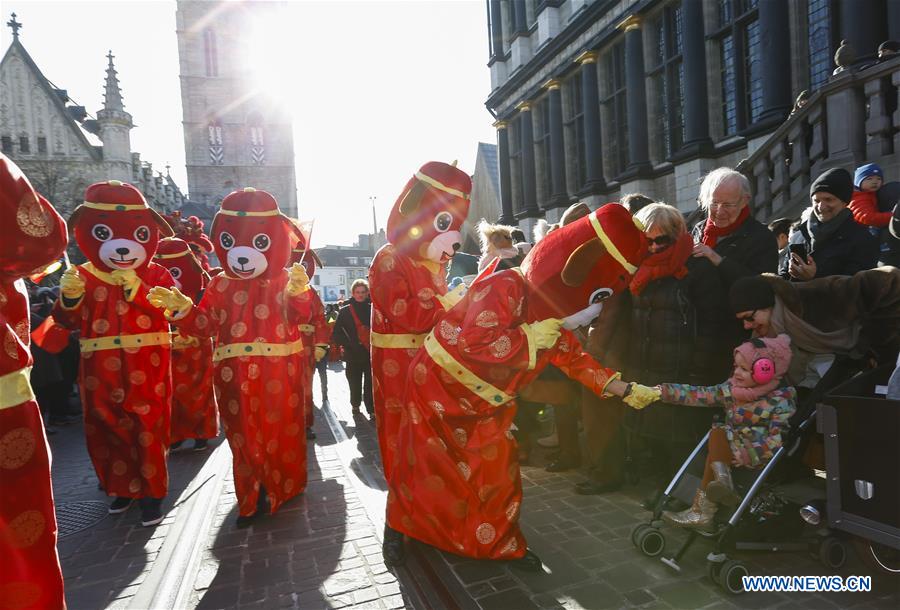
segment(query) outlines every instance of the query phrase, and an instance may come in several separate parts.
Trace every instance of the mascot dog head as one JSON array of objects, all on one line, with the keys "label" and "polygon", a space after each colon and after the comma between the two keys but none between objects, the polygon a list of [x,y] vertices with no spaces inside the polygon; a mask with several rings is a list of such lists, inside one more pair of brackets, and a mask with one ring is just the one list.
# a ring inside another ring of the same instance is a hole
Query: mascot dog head
[{"label": "mascot dog head", "polygon": [[196,302],[208,279],[207,275],[195,257],[188,243],[178,238],[166,238],[160,241],[154,258],[155,262],[167,268],[175,281],[176,287]]},{"label": "mascot dog head", "polygon": [[[0,242],[0,280],[11,281],[39,271],[62,253],[65,245],[66,224],[45,199],[34,190],[28,179],[14,162],[0,153],[0,226],[4,227],[3,238]],[[37,269],[37,261],[44,261]]]},{"label": "mascot dog head", "polygon": [[586,325],[599,314],[604,300],[626,287],[646,252],[645,237],[629,212],[620,204],[606,204],[596,211],[548,234],[528,254],[520,267],[529,286],[528,317],[529,322],[553,317],[566,319],[569,328]]},{"label": "mascot dog head", "polygon": [[248,187],[240,191],[231,192],[222,202],[221,208],[214,218],[211,229],[211,238],[217,255],[227,276],[238,279],[267,278],[274,277],[286,267],[291,254],[291,242],[298,234],[296,227],[287,217],[280,213],[276,200],[267,192]]},{"label": "mascot dog head", "polygon": [[77,207],[70,218],[69,225],[74,231],[76,242],[86,258],[98,268],[105,271],[141,269],[150,263],[160,237],[170,237],[174,234],[168,223],[154,210],[149,207],[141,192],[132,185],[114,180],[92,184],[86,191],[84,203]]},{"label": "mascot dog head", "polygon": [[471,188],[471,180],[469,176],[454,166],[439,162],[429,162],[422,166],[406,185],[392,208],[387,225],[387,238],[400,252],[415,259],[428,260],[438,263],[446,263],[461,246],[460,228],[468,213]]},{"label": "mascot dog head", "polygon": [[203,269],[207,272],[211,270],[207,254],[214,251],[212,243],[203,231],[204,222],[196,216],[191,216],[185,219],[180,211],[176,210],[170,214],[163,216],[173,229],[175,237],[186,242]]}]

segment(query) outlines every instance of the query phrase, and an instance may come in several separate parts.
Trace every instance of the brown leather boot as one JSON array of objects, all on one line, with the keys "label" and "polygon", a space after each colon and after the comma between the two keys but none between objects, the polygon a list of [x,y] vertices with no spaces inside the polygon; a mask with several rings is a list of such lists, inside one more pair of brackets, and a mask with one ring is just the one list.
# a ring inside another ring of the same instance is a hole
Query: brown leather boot
[{"label": "brown leather boot", "polygon": [[717,504],[729,506],[733,506],[737,505],[741,498],[734,490],[730,468],[726,463],[717,461],[710,464],[714,476],[714,480],[710,481],[707,486],[706,493],[709,500]]},{"label": "brown leather boot", "polygon": [[683,511],[679,512],[663,511],[662,516],[663,520],[675,526],[706,531],[710,532],[714,530],[713,519],[719,507],[708,499],[704,490],[698,489],[691,507]]}]

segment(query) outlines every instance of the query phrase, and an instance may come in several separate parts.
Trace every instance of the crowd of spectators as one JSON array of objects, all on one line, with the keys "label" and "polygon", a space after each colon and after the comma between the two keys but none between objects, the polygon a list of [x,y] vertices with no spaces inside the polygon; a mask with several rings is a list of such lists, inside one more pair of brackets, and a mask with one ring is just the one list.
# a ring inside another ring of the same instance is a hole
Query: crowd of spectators
[{"label": "crowd of spectators", "polygon": [[[716,385],[731,374],[732,351],[751,337],[771,339],[785,333],[790,339],[793,358],[784,382],[797,389],[801,399],[819,387],[838,354],[883,362],[896,360],[900,317],[900,271],[891,267],[896,239],[889,230],[900,195],[895,183],[887,183],[879,166],[870,163],[857,169],[855,177],[839,167],[822,173],[811,184],[808,207],[799,219],[780,218],[765,226],[752,216],[750,184],[745,176],[728,168],[715,169],[703,179],[698,200],[701,220],[690,228],[679,209],[636,193],[621,199],[645,229],[649,253],[627,290],[612,297],[582,339],[585,349],[604,365],[622,371],[623,378],[649,387],[668,382],[705,386]],[[712,423],[714,410],[661,403],[640,411],[628,409],[619,398],[598,398],[550,369],[520,394],[516,428],[523,462],[540,446],[557,449],[547,455],[547,470],[558,471],[584,466],[589,479],[577,485],[578,494],[600,494],[620,488],[631,468],[667,480]],[[507,266],[520,260],[522,247],[510,238],[510,228],[480,225],[483,236],[504,235],[504,242],[487,240],[480,267],[484,268],[495,255]],[[589,212],[585,204],[575,204],[562,215],[560,226]],[[538,416],[552,406],[555,433],[537,439],[548,418]],[[541,225],[535,233],[536,241],[558,225]],[[583,443],[578,438],[579,419],[584,430]]]}]

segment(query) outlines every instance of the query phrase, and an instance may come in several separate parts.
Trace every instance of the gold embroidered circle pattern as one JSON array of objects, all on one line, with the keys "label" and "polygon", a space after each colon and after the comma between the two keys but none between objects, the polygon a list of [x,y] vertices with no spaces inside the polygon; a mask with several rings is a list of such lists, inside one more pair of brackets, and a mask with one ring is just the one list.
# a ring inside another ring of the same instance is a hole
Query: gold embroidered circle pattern
[{"label": "gold embroidered circle pattern", "polygon": [[445,320],[440,321],[439,329],[440,335],[446,340],[449,345],[456,345],[458,341],[460,330],[456,327]]},{"label": "gold embroidered circle pattern", "polygon": [[493,342],[490,345],[489,349],[491,353],[495,358],[500,359],[506,357],[511,351],[511,341],[509,337],[505,336],[501,336]]},{"label": "gold embroidered circle pattern", "polygon": [[476,326],[484,328],[491,328],[495,327],[499,324],[498,315],[496,312],[487,310],[481,312],[477,315],[475,320]]},{"label": "gold embroidered circle pattern", "polygon": [[14,360],[18,360],[19,356],[18,351],[18,340],[16,335],[12,330],[7,328],[5,332],[3,341],[5,354]]},{"label": "gold embroidered circle pattern", "polygon": [[53,230],[52,216],[40,203],[34,194],[29,192],[24,195],[19,204],[16,215],[16,218],[19,229],[25,234],[29,236],[38,238],[45,237],[51,234]]},{"label": "gold embroidered circle pattern", "polygon": [[10,521],[8,525],[11,533],[10,542],[14,548],[25,548],[35,543],[40,537],[45,529],[45,519],[42,513],[36,510],[28,510],[21,513]]},{"label": "gold embroidered circle pattern", "polygon": [[476,528],[475,537],[480,544],[489,544],[495,540],[496,532],[494,526],[488,523],[483,523]]},{"label": "gold embroidered circle pattern", "polygon": [[34,435],[30,429],[22,427],[11,430],[0,439],[0,468],[9,470],[16,469],[23,466],[30,460],[34,453],[36,444]]},{"label": "gold embroidered circle pattern", "polygon": [[468,481],[471,476],[471,469],[469,465],[465,462],[457,462],[457,466],[464,480]]}]

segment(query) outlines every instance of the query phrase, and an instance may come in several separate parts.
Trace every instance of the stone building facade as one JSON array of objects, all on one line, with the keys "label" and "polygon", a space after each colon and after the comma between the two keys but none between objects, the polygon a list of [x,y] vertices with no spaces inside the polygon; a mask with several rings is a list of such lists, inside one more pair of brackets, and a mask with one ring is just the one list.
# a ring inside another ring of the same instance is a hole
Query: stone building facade
[{"label": "stone building facade", "polygon": [[111,179],[132,183],[143,192],[150,205],[165,213],[182,207],[187,199],[169,175],[154,170],[151,164],[141,160],[140,154],[131,150],[130,132],[133,127],[132,117],[125,109],[112,53],[109,53],[104,84],[105,90],[103,107],[92,118],[83,106],[75,105],[70,99],[66,90],[57,87],[45,77],[21,42],[19,32],[22,27],[14,14],[7,24],[12,29],[13,39],[0,62],[0,150],[18,164],[36,187],[65,217],[82,201],[86,187],[94,182]]},{"label": "stone building facade", "polygon": [[271,192],[285,213],[292,218],[297,218],[297,192],[291,119],[254,81],[247,59],[247,35],[254,20],[276,17],[280,2],[177,0],[177,28],[188,188],[192,201],[217,207],[223,197],[237,188],[251,186]]},{"label": "stone building facade", "polygon": [[[848,70],[843,84],[832,76],[832,56],[845,38],[861,60],[872,59],[880,41],[900,38],[900,1],[891,0],[487,0],[491,91],[486,104],[497,118],[502,222],[518,222],[528,230],[540,216],[554,223],[568,204],[581,199],[595,207],[629,192],[640,192],[688,211],[694,208],[702,175],[718,166],[736,166],[762,149],[765,159],[756,186],[767,192],[794,159],[789,155],[775,164],[772,137],[789,117],[796,94],[807,89],[821,112],[828,112],[824,98],[864,74]],[[846,111],[845,123],[857,125],[853,155],[840,161],[851,164],[865,157],[867,132],[865,103],[848,106],[831,102],[835,132],[843,128],[836,113]],[[885,88],[887,131],[879,136],[891,140],[900,122],[890,104],[891,88],[900,84],[887,73],[879,76],[878,90]],[[791,117],[797,124],[797,139],[781,143],[789,148],[800,143],[807,152],[816,120],[806,116]],[[806,159],[798,171],[808,173],[839,164],[839,156],[829,157],[827,149],[817,166]],[[882,151],[888,165],[897,162],[892,146]],[[862,97],[866,86],[861,80],[851,98]],[[757,215],[778,213],[769,206]]]}]

